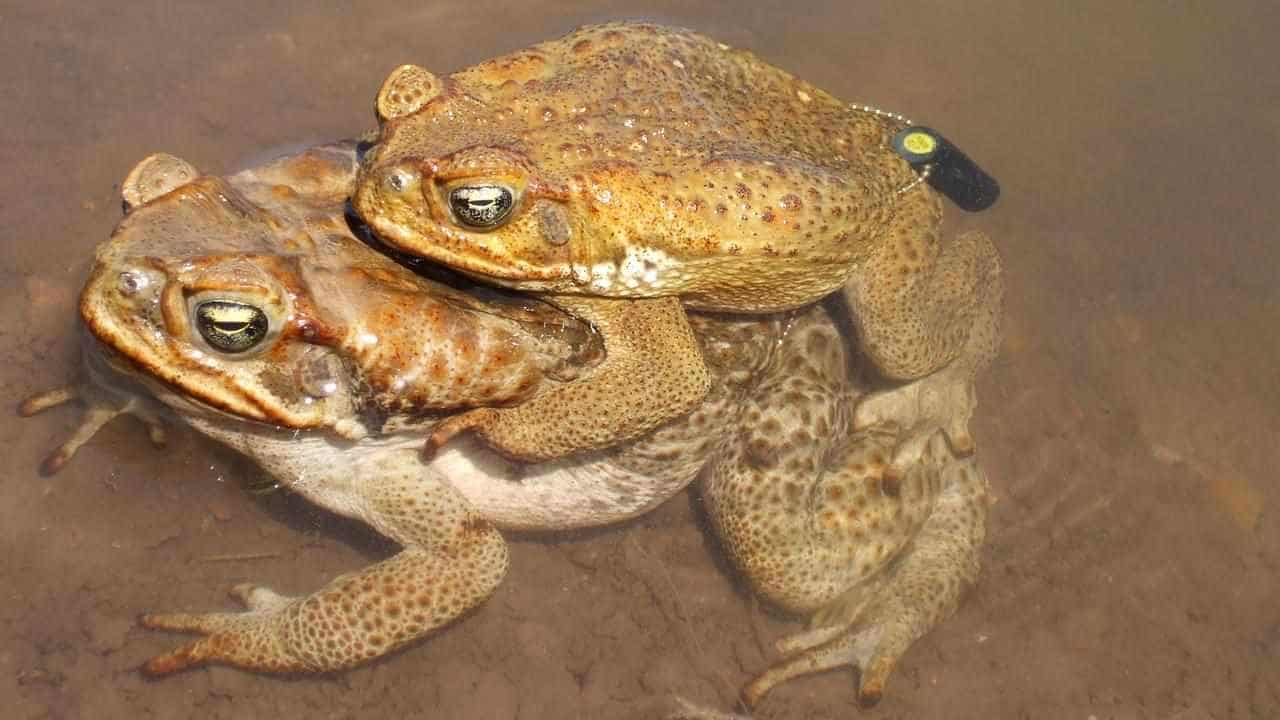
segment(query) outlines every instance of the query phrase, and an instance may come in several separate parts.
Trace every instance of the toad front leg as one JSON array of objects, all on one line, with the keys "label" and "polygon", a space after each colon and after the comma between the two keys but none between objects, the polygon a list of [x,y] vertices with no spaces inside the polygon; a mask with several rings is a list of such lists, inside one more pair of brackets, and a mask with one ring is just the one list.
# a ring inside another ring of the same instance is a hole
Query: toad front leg
[{"label": "toad front leg", "polygon": [[[989,239],[980,232],[968,232],[940,247],[937,231],[937,200],[922,192],[912,192],[888,231],[896,234],[893,242],[885,243],[860,274],[846,285],[845,294],[856,318],[862,349],[887,378],[905,383],[869,395],[858,404],[854,425],[857,429],[888,421],[897,422],[908,431],[894,454],[893,465],[895,472],[915,461],[929,437],[942,429],[957,454],[969,455],[975,447],[967,426],[977,402],[973,390],[974,376],[994,358],[1000,341],[1000,315],[1003,291],[999,256]],[[934,221],[907,223],[923,216],[931,217]]]},{"label": "toad front leg", "polygon": [[691,411],[703,401],[710,386],[710,376],[684,310],[677,298],[619,300],[557,295],[549,299],[564,310],[592,324],[604,339],[606,359],[587,376],[546,391],[515,407],[474,409],[443,421],[429,439],[426,450],[429,456],[456,434],[470,428],[506,456],[528,462],[539,462],[563,457],[580,451],[606,448],[637,437]]},{"label": "toad front leg", "polygon": [[309,476],[294,488],[310,499],[336,512],[363,520],[404,547],[397,555],[362,570],[338,577],[321,590],[304,597],[284,597],[262,587],[239,586],[234,592],[249,609],[245,612],[145,615],[142,621],[147,627],[203,634],[202,638],[145,663],[149,674],[163,675],[208,663],[220,663],[263,672],[321,672],[348,668],[391,652],[451,622],[489,597],[507,569],[507,548],[498,531],[472,509],[456,491],[432,477],[424,481],[415,451],[406,447],[362,465],[358,482],[345,464],[330,477]]},{"label": "toad front leg", "polygon": [[937,197],[922,187],[904,193],[873,254],[852,275],[844,290],[853,309],[862,348],[884,375],[897,380],[911,380],[935,372],[962,354],[962,350],[981,350],[970,343],[970,336],[982,313],[999,305],[1002,293],[999,256],[989,239],[981,232],[968,232],[944,244],[940,239],[941,205]]}]

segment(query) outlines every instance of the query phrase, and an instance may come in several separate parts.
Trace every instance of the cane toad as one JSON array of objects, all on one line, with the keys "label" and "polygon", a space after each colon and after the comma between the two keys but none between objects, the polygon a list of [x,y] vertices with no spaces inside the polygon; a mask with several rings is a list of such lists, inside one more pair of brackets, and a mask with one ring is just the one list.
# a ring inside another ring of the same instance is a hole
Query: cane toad
[{"label": "cane toad", "polygon": [[[702,360],[689,337],[683,308],[764,314],[801,306],[842,288],[851,304],[862,347],[886,377],[920,379],[959,356],[983,307],[995,303],[997,256],[984,236],[941,242],[941,202],[890,144],[907,122],[898,116],[846,103],[753,55],[684,29],[621,23],[590,27],[443,77],[407,64],[386,79],[375,101],[381,136],[362,166],[353,205],[386,243],[500,284],[546,294],[551,302],[598,326],[610,347],[604,364],[588,383],[574,383],[519,407],[519,418],[497,408],[456,416],[435,432],[433,447],[470,428],[507,454],[529,460],[545,459],[635,436],[695,406],[707,384]],[[607,412],[570,446],[558,428],[566,412],[589,413],[600,404],[630,408],[633,414]],[[636,381],[637,366],[662,379],[657,385]],[[537,410],[547,415],[545,435],[530,422]]]}]

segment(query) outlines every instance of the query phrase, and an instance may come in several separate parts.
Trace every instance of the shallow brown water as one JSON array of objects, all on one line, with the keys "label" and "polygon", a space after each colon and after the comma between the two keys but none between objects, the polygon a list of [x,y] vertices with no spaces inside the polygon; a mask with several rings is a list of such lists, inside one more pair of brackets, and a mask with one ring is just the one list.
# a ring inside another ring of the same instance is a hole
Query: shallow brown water
[{"label": "shallow brown water", "polygon": [[[1280,78],[1267,29],[1280,27],[1280,14],[1267,2],[1115,10],[1112,3],[857,3],[653,4],[543,2],[522,6],[484,0],[462,4],[365,3],[359,13],[252,3],[0,4],[2,261],[1,386],[11,401],[69,378],[79,360],[73,302],[93,253],[119,216],[118,181],[151,151],[171,151],[214,173],[242,166],[268,149],[348,136],[372,126],[372,96],[389,68],[411,60],[445,72],[598,20],[641,17],[694,27],[755,51],[840,96],[900,111],[941,129],[1001,180],[1005,194],[995,211],[951,220],[953,228],[982,227],[997,241],[1006,265],[1006,336],[1001,357],[983,379],[976,434],[995,493],[982,579],[958,613],[909,652],[878,709],[856,710],[850,672],[834,672],[784,685],[760,708],[759,718],[1270,718],[1280,716],[1280,530],[1277,520],[1280,417],[1280,209]],[[739,686],[772,657],[769,642],[799,626],[761,610],[734,585],[683,495],[626,528],[546,541],[516,539],[510,576],[482,610],[429,640],[370,667],[321,679],[281,680],[216,667],[148,683],[135,667],[176,640],[135,626],[140,611],[231,607],[224,590],[249,580],[300,593],[390,551],[373,533],[326,518],[281,494],[258,500],[243,489],[258,473],[231,453],[184,432],[158,453],[130,421],[111,425],[57,478],[39,478],[35,467],[74,422],[69,409],[30,420],[0,417],[6,468],[0,499],[0,715],[17,718],[485,717],[490,718],[650,717],[673,693],[728,709]]]}]

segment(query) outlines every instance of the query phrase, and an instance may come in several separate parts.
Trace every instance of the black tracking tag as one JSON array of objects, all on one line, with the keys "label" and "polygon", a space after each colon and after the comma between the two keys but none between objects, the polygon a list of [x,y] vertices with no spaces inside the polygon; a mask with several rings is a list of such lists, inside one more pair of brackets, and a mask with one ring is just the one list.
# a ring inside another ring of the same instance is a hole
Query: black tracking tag
[{"label": "black tracking tag", "polygon": [[909,126],[896,134],[893,139],[893,148],[914,168],[921,170],[928,165],[932,166],[926,181],[965,211],[975,212],[987,209],[996,202],[1000,191],[998,182],[980,168],[967,156],[936,131],[922,126]]}]

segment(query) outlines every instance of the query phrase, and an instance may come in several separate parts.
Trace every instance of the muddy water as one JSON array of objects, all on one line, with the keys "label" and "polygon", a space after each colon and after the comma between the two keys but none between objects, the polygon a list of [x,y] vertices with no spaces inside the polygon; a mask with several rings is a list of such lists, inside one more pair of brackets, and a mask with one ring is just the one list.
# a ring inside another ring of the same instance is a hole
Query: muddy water
[{"label": "muddy water", "polygon": [[[212,172],[239,167],[265,149],[348,136],[372,125],[371,99],[386,71],[405,60],[451,70],[603,18],[643,17],[696,27],[746,47],[843,97],[898,110],[942,129],[1001,179],[1006,194],[993,212],[952,219],[952,228],[982,227],[997,240],[1007,267],[1007,334],[1001,357],[983,379],[976,433],[996,495],[982,579],[958,613],[909,652],[878,709],[856,710],[848,671],[791,682],[769,697],[758,718],[1266,718],[1280,716],[1280,526],[1277,522],[1280,408],[1280,253],[1276,249],[1280,80],[1267,33],[1280,19],[1267,2],[1117,10],[1112,3],[887,3],[654,4],[542,2],[520,6],[483,0],[461,4],[364,3],[361,14],[255,3],[0,4],[0,168],[0,308],[0,387],[10,400],[69,378],[78,360],[73,298],[98,243],[119,217],[118,181],[141,156],[166,149]],[[5,468],[0,505],[0,707],[9,718],[485,717],[497,718],[648,717],[672,694],[728,708],[740,684],[772,657],[769,642],[798,626],[758,608],[730,579],[684,495],[626,528],[545,542],[516,540],[511,575],[485,607],[450,630],[372,667],[321,679],[283,681],[215,667],[149,683],[134,668],[175,639],[135,627],[142,610],[230,608],[223,591],[248,580],[299,593],[390,552],[378,538],[279,494],[257,499],[243,489],[259,475],[232,454],[181,432],[159,453],[129,421],[110,426],[57,478],[43,479],[34,469],[73,423],[71,410],[30,420],[0,417]]]}]

